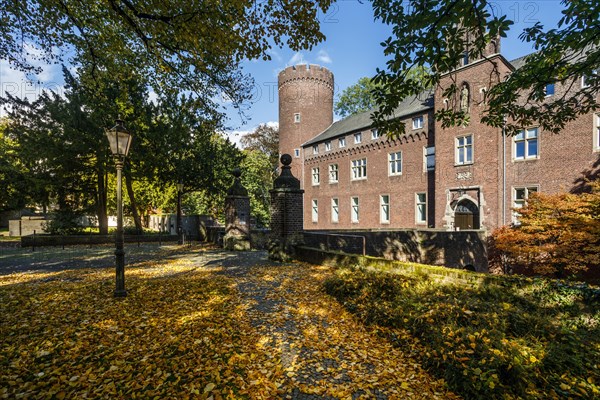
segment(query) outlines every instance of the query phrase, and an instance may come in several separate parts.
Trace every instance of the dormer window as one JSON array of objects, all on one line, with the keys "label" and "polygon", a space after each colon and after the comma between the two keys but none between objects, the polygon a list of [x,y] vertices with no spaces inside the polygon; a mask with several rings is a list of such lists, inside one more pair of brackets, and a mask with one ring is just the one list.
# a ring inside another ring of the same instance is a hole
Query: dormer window
[{"label": "dormer window", "polygon": [[423,120],[424,122],[423,116],[419,116],[412,119],[412,129],[419,129],[423,128]]},{"label": "dormer window", "polygon": [[301,119],[301,114],[299,113],[295,113],[294,116],[294,123],[300,123]]},{"label": "dormer window", "polygon": [[371,130],[372,136],[373,141],[374,139],[378,139],[380,137],[380,133],[379,133],[378,129],[373,129]]},{"label": "dormer window", "polygon": [[554,83],[550,83],[546,85],[545,90],[545,96],[548,97],[553,96],[555,92],[555,85]]},{"label": "dormer window", "polygon": [[362,139],[362,133],[360,132],[354,134],[354,143],[357,144],[361,143]]},{"label": "dormer window", "polygon": [[317,145],[313,145],[313,154],[315,154],[315,155],[319,153],[319,146]]},{"label": "dormer window", "polygon": [[325,142],[325,151],[331,151],[331,143],[332,142],[329,141]]}]

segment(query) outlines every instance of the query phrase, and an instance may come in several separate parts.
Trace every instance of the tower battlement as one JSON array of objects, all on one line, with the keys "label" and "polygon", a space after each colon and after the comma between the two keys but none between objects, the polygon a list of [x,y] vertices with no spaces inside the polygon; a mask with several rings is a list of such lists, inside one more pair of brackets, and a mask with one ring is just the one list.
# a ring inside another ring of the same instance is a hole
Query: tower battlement
[{"label": "tower battlement", "polygon": [[313,83],[319,83],[323,85],[333,92],[334,90],[334,80],[333,73],[326,68],[315,64],[301,64],[303,65],[290,66],[281,71],[278,76],[278,87],[280,91],[284,86],[292,84],[300,84],[306,81],[316,81]]}]

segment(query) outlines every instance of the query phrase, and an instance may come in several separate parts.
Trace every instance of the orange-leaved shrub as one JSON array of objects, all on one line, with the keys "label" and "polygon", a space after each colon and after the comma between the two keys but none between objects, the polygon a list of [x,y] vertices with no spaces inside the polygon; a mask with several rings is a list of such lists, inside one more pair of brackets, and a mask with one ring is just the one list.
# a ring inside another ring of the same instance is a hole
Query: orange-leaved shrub
[{"label": "orange-leaved shrub", "polygon": [[519,225],[502,227],[493,233],[492,241],[495,247],[494,251],[501,253],[504,261],[529,273],[562,278],[593,268],[600,268],[600,181],[595,181],[590,184],[591,192],[578,194],[568,193],[549,194],[533,193],[525,206],[517,210],[519,214]]}]

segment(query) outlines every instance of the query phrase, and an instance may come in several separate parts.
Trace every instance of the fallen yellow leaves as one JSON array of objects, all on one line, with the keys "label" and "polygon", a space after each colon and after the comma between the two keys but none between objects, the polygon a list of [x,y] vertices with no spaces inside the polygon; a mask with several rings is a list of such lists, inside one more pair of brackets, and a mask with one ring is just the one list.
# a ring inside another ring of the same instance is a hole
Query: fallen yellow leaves
[{"label": "fallen yellow leaves", "polygon": [[320,290],[323,279],[330,273],[329,269],[304,265],[254,268],[246,275],[228,276],[222,268],[206,268],[184,260],[164,262],[146,262],[126,269],[128,297],[120,300],[111,297],[115,277],[112,270],[84,270],[5,276],[0,279],[0,367],[0,398],[54,398],[259,399],[290,398],[297,392],[341,399],[384,397],[390,399],[421,398],[457,398],[445,389],[444,382],[434,380],[412,359],[371,332]]}]

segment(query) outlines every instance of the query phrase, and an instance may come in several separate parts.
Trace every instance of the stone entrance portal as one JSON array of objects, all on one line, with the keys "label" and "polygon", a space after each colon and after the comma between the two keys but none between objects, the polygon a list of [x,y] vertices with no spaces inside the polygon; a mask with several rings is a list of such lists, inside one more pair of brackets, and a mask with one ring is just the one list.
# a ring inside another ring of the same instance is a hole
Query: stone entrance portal
[{"label": "stone entrance portal", "polygon": [[476,204],[471,201],[467,199],[462,199],[456,206],[454,216],[454,224],[455,228],[459,230],[472,229],[480,229],[480,224],[479,209]]}]

